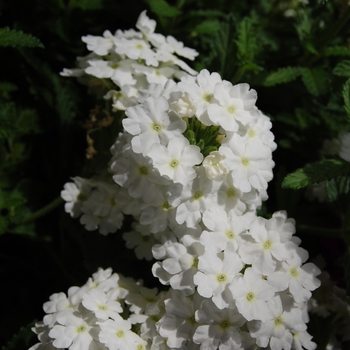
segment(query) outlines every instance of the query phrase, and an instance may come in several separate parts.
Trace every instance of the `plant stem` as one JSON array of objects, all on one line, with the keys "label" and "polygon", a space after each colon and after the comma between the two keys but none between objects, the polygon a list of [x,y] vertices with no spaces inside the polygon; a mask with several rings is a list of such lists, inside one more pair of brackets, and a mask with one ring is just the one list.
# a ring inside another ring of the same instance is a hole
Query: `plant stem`
[{"label": "plant stem", "polygon": [[53,201],[47,205],[31,215],[24,219],[21,224],[27,224],[32,222],[45,215],[60,205],[64,202],[62,198],[60,196]]}]

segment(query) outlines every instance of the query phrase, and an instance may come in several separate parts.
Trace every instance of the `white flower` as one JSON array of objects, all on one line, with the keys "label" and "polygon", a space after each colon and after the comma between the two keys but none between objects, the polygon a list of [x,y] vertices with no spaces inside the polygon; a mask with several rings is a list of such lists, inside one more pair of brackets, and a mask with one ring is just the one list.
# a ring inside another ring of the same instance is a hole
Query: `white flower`
[{"label": "white flower", "polygon": [[348,133],[342,132],[339,136],[341,143],[341,145],[339,151],[339,155],[340,157],[348,162],[350,162],[350,135],[349,131]]},{"label": "white flower", "polygon": [[243,267],[243,263],[237,253],[236,253],[228,249],[224,253],[217,255],[214,250],[209,250],[199,257],[198,270],[197,274],[194,277],[194,283],[198,286],[197,290],[200,295],[207,298],[211,298],[215,304],[219,309],[227,308],[232,302],[232,296],[228,287],[234,277],[240,272]]},{"label": "white flower", "polygon": [[234,186],[241,190],[243,192],[250,192],[252,188],[259,190],[267,190],[267,182],[273,178],[272,169],[271,150],[260,141],[257,139],[248,142],[237,134],[233,134],[233,136],[219,148],[219,151],[227,156],[225,160],[230,171],[229,176],[232,177]]},{"label": "white flower", "polygon": [[183,92],[187,92],[196,106],[196,116],[203,124],[208,126],[214,124],[209,118],[207,112],[208,105],[216,101],[214,97],[214,90],[217,83],[222,81],[220,76],[218,73],[214,73],[210,74],[209,71],[204,69],[198,74],[196,78],[189,76],[184,76],[178,84],[179,89]]},{"label": "white flower", "polygon": [[281,242],[279,230],[270,230],[267,226],[268,220],[258,217],[250,225],[249,235],[255,240],[254,241],[248,240],[239,248],[239,253],[243,261],[247,264],[251,264],[254,270],[265,275],[269,275],[276,269],[277,261],[285,261],[293,258],[296,247],[294,243],[290,241],[285,242]]},{"label": "white flower", "polygon": [[201,349],[212,350],[229,350],[240,349],[241,339],[239,329],[245,322],[235,307],[230,308],[226,308],[222,310],[218,309],[211,300],[205,300],[200,308],[196,313],[196,322],[203,324],[198,327],[193,337],[193,341],[198,344],[201,344]]},{"label": "white flower", "polygon": [[186,128],[186,123],[179,117],[174,114],[168,113],[169,105],[166,99],[162,96],[158,98],[150,97],[141,105],[130,107],[125,112],[128,117],[129,118],[123,119],[123,125],[126,131],[135,136],[132,140],[132,149],[137,153],[147,154],[153,144],[167,144],[169,140],[177,134],[181,134]]},{"label": "white flower", "polygon": [[306,261],[308,257],[308,253],[303,249],[299,247],[296,251],[293,258],[282,263],[281,268],[273,273],[268,279],[269,283],[274,287],[276,291],[282,291],[288,288],[296,301],[301,302],[307,301],[311,296],[311,292],[320,286],[320,281],[315,277],[322,272],[312,263],[308,263],[303,265],[301,264]]},{"label": "white flower", "polygon": [[233,86],[230,82],[224,81],[218,83],[215,85],[214,96],[218,103],[212,104],[208,106],[208,114],[211,121],[216,125],[220,125],[225,130],[235,132],[239,130],[240,123],[245,125],[254,120],[254,108],[257,97],[257,94],[255,90],[249,90],[249,84],[238,84]]},{"label": "white flower", "polygon": [[204,212],[202,220],[205,225],[210,231],[203,231],[200,238],[201,243],[204,245],[206,250],[212,250],[218,253],[226,249],[227,246],[230,246],[232,251],[237,251],[239,246],[244,242],[241,235],[247,231],[249,220],[247,215],[236,215],[234,211],[230,211],[228,215],[224,210],[217,207],[213,207]]},{"label": "white flower", "polygon": [[137,344],[141,344],[146,345],[146,342],[141,339],[137,334],[131,331],[131,323],[127,320],[120,319],[114,320],[110,319],[104,322],[97,322],[100,326],[101,330],[99,334],[99,338],[100,342],[104,344],[111,350],[121,350],[119,349],[128,350],[137,350]]},{"label": "white flower", "polygon": [[213,151],[204,159],[202,164],[205,169],[207,175],[209,179],[214,180],[220,180],[223,176],[227,175],[229,170],[228,169],[224,161],[225,157],[226,158],[224,154],[223,154],[218,151]]},{"label": "white flower", "polygon": [[114,37],[111,33],[111,32],[107,30],[103,32],[103,37],[97,36],[88,35],[82,37],[82,41],[86,43],[87,45],[88,50],[92,51],[98,55],[100,56],[104,56],[108,54],[113,47],[114,45]]},{"label": "white flower", "polygon": [[92,188],[92,184],[90,180],[77,177],[73,178],[74,183],[69,182],[64,185],[64,190],[61,191],[61,197],[66,201],[65,206],[65,211],[75,218],[81,215],[83,203],[88,199]]},{"label": "white flower", "polygon": [[88,293],[84,294],[82,302],[83,306],[87,309],[93,312],[98,319],[103,320],[107,320],[109,317],[114,319],[118,318],[119,313],[123,313],[123,309],[118,301],[108,300],[107,295],[103,291],[96,289],[91,289]]},{"label": "white flower", "polygon": [[91,313],[84,317],[76,312],[72,313],[63,313],[58,316],[57,319],[58,324],[53,327],[49,333],[49,336],[54,339],[53,344],[55,347],[62,348],[68,348],[71,350],[83,350],[87,349],[91,346],[93,348],[97,339],[95,339],[96,331],[95,320]]},{"label": "white flower", "polygon": [[177,183],[185,185],[187,184],[196,177],[196,172],[194,168],[195,165],[201,163],[203,157],[198,146],[190,145],[188,140],[182,136],[174,136],[168,143],[167,147],[156,143],[151,148],[147,154],[153,161],[154,165],[161,175],[168,179],[170,179]]},{"label": "white flower", "polygon": [[238,310],[248,321],[259,320],[265,322],[272,319],[273,315],[266,302],[273,297],[275,293],[273,289],[268,282],[262,279],[262,276],[257,273],[251,268],[247,268],[245,271],[243,276],[236,276],[229,287],[235,300]]},{"label": "white flower", "polygon": [[190,342],[198,324],[195,319],[195,312],[199,309],[203,299],[197,293],[192,297],[185,296],[179,291],[171,290],[170,299],[165,300],[165,309],[166,311],[163,317],[158,322],[158,333],[167,340],[166,342],[169,347],[174,348],[180,348]]}]

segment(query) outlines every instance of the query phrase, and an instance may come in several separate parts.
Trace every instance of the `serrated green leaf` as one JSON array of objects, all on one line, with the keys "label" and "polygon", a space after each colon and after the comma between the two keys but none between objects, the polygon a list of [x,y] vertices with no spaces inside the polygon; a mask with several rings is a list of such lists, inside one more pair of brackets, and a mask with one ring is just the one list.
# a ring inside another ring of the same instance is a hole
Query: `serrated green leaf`
[{"label": "serrated green leaf", "polygon": [[301,69],[302,75],[302,79],[307,89],[310,93],[311,94],[315,96],[319,96],[327,92],[328,90],[328,74],[321,68],[309,69],[311,68],[303,68]]},{"label": "serrated green leaf", "polygon": [[269,74],[266,78],[263,84],[265,86],[274,86],[276,85],[290,82],[294,80],[299,76],[301,75],[301,71],[300,67],[283,67],[285,68],[281,68],[276,71]]},{"label": "serrated green leaf", "polygon": [[259,47],[256,42],[256,32],[254,24],[256,18],[246,17],[239,23],[239,25],[237,29],[238,33],[238,37],[236,41],[237,49],[237,57],[240,62],[245,63],[253,60],[255,55],[259,49]]},{"label": "serrated green leaf", "polygon": [[9,47],[8,46],[17,48],[18,47],[37,47],[44,48],[44,46],[39,39],[29,34],[26,34],[21,31],[14,30],[10,30],[7,26],[6,28],[0,28],[0,46],[7,47]]},{"label": "serrated green leaf", "polygon": [[152,11],[156,14],[163,17],[175,17],[181,14],[181,11],[175,7],[170,5],[164,0],[148,0],[148,3]]},{"label": "serrated green leaf", "polygon": [[323,54],[326,56],[350,56],[350,50],[348,47],[344,46],[333,46],[324,49]]},{"label": "serrated green leaf", "polygon": [[350,119],[350,79],[348,79],[344,85],[343,87],[342,94],[344,101],[344,107],[347,114],[349,121]]},{"label": "serrated green leaf", "polygon": [[336,75],[341,76],[349,78],[350,76],[350,60],[346,60],[341,62],[334,68],[333,73]]},{"label": "serrated green leaf", "polygon": [[319,183],[326,180],[331,180],[339,176],[348,176],[350,173],[350,163],[344,161],[339,159],[323,159],[322,161],[316,162],[287,175],[284,179],[282,185],[283,188],[295,189],[296,190],[314,184]]},{"label": "serrated green leaf", "polygon": [[35,325],[36,321],[35,319],[34,321],[29,324],[25,326],[20,328],[20,329],[17,333],[12,336],[11,340],[9,340],[7,344],[2,347],[2,350],[14,350],[19,349],[28,348],[35,337],[35,333],[30,329]]},{"label": "serrated green leaf", "polygon": [[69,5],[69,7],[74,8],[79,8],[85,11],[90,10],[95,10],[102,9],[103,7],[103,0],[70,0]]}]

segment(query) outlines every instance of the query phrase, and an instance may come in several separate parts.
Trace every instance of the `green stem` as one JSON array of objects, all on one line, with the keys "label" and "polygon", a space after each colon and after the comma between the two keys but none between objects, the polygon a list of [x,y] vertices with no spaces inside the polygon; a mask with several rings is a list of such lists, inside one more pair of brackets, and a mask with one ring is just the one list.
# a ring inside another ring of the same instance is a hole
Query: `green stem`
[{"label": "green stem", "polygon": [[342,233],[341,229],[332,229],[322,228],[312,227],[305,225],[297,225],[297,232],[300,232],[308,234],[321,236],[324,237],[342,237]]},{"label": "green stem", "polygon": [[63,203],[64,201],[60,196],[53,201],[47,205],[31,215],[24,219],[21,224],[27,224],[32,222],[45,215]]}]

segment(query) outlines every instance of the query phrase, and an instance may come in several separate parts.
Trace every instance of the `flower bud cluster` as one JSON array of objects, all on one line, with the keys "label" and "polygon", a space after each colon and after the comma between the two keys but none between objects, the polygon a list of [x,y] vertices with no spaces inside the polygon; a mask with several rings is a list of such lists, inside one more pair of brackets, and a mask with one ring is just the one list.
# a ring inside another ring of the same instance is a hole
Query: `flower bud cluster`
[{"label": "flower bud cluster", "polygon": [[113,34],[107,30],[103,33],[103,37],[90,35],[82,37],[83,42],[87,44],[87,49],[92,53],[78,59],[80,68],[74,69],[64,69],[61,75],[79,77],[84,82],[94,79],[108,79],[111,90],[105,95],[105,99],[112,99],[114,110],[124,110],[129,106],[137,104],[143,93],[151,84],[159,84],[163,87],[169,79],[178,79],[185,75],[197,73],[187,63],[177,57],[180,56],[192,61],[198,54],[194,49],[188,48],[171,36],[166,37],[155,32],[156,22],[148,17],[143,10],[138,19],[136,25],[137,31],[132,29],[124,31],[118,30]]}]

